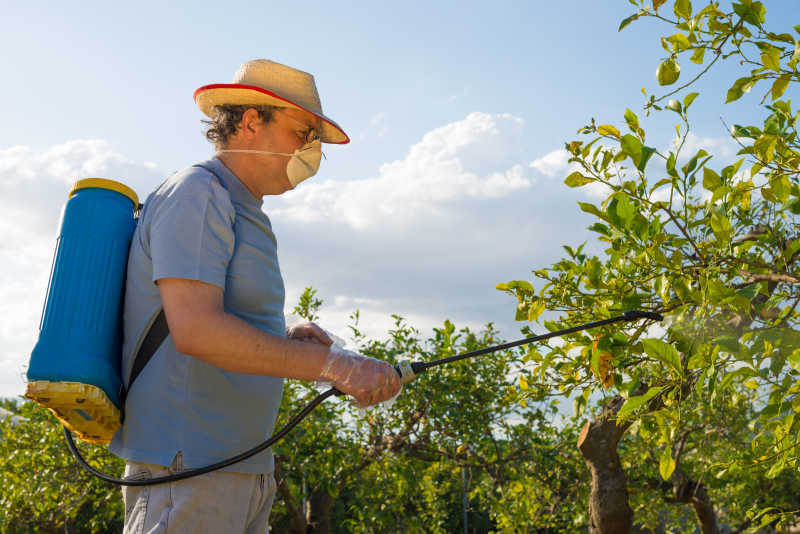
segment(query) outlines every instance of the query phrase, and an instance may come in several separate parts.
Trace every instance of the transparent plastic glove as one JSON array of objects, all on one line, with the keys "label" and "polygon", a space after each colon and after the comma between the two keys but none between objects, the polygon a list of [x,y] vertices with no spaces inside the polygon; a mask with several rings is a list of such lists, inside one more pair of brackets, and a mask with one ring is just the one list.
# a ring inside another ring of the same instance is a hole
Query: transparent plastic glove
[{"label": "transparent plastic glove", "polygon": [[330,383],[344,393],[354,397],[356,406],[362,408],[374,405],[393,398],[400,390],[401,386],[398,374],[390,364],[343,349],[336,345],[332,345],[318,381]]}]

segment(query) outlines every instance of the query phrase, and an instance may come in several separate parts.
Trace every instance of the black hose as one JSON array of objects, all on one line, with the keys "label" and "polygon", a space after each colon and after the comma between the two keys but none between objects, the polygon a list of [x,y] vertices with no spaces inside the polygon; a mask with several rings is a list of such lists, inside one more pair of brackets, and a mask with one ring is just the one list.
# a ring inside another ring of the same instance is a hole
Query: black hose
[{"label": "black hose", "polygon": [[[331,388],[315,398],[282,428],[266,441],[238,455],[204,467],[182,471],[171,475],[141,480],[129,480],[112,477],[91,467],[80,454],[68,428],[64,426],[64,433],[69,449],[80,465],[95,476],[109,483],[122,486],[144,486],[155,485],[177,481],[200,475],[232,465],[258,454],[280,440],[296,426],[318,405],[331,396],[344,394],[335,388]],[[520,340],[478,350],[430,362],[411,362],[412,371],[416,374],[437,366],[534,342],[623,321],[631,321],[644,318],[659,321],[664,319],[659,313],[634,310],[626,312],[622,315]]]},{"label": "black hose", "polygon": [[141,480],[129,480],[112,477],[101,472],[90,466],[80,454],[68,428],[64,426],[64,433],[70,450],[80,464],[93,475],[109,483],[122,486],[144,486],[155,485],[177,481],[200,475],[235,464],[263,451],[281,439],[298,424],[318,405],[332,395],[341,395],[340,391],[334,387],[317,396],[281,429],[266,441],[240,454],[222,461],[200,468],[182,471],[171,475]]}]

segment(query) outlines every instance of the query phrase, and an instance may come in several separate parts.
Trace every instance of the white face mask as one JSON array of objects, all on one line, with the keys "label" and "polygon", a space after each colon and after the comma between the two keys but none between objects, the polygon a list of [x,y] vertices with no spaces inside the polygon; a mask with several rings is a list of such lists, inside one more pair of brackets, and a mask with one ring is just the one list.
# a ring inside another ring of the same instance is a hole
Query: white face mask
[{"label": "white face mask", "polygon": [[235,153],[247,153],[290,156],[292,157],[287,164],[287,176],[293,189],[301,182],[316,174],[319,168],[322,154],[321,149],[321,141],[318,139],[304,145],[298,149],[292,154],[257,150],[239,149],[229,149],[219,150],[218,153],[230,152]]}]

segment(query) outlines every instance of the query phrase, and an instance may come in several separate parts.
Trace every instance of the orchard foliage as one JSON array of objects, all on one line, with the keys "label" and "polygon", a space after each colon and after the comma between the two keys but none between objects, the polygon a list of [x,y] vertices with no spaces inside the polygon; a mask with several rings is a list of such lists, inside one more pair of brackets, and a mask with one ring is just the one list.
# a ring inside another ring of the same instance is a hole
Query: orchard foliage
[{"label": "orchard foliage", "polygon": [[[550,422],[553,412],[547,404],[537,408],[522,406],[514,372],[521,364],[519,352],[508,351],[432,369],[407,385],[391,406],[358,411],[343,400],[329,402],[316,410],[285,441],[275,446],[281,492],[273,512],[273,529],[278,532],[328,532],[351,532],[355,533],[392,532],[449,533],[463,530],[462,503],[466,489],[470,532],[513,532],[541,527],[563,532],[586,524],[586,514],[574,506],[586,499],[587,487],[573,484],[581,470],[580,456],[570,445],[578,431],[570,425],[559,431]],[[458,328],[448,320],[427,339],[398,316],[386,339],[368,339],[359,331],[357,311],[351,325],[355,351],[396,364],[400,359],[433,360],[501,343],[490,324],[481,333]],[[312,385],[288,381],[280,418],[284,421],[318,393]],[[311,288],[294,311],[305,318],[317,317],[320,302],[314,302]]]},{"label": "orchard foliage", "polygon": [[[67,449],[60,423],[50,412],[29,401],[23,401],[12,406],[16,417],[7,417],[0,422],[0,532],[35,534],[56,532],[66,533],[122,532],[123,506],[119,489],[103,482],[91,475],[79,466]],[[103,471],[120,474],[124,463],[101,447],[80,445],[81,452],[91,464]]]},{"label": "orchard foliage", "polygon": [[[649,144],[643,118],[628,108],[617,124],[589,123],[577,132],[583,137],[565,144],[574,170],[564,181],[569,188],[590,187],[604,196],[600,202],[579,202],[579,209],[593,216],[594,243],[565,248],[566,256],[550,267],[532,272],[539,283],[513,281],[496,286],[518,298],[517,320],[537,321],[545,309],[559,314],[542,322],[550,331],[639,308],[665,314],[664,325],[642,324],[568,336],[565,343],[528,353],[524,383],[533,399],[560,393],[573,396],[576,417],[596,395],[619,395],[626,399],[617,416],[619,424],[631,424],[628,465],[654,489],[659,485],[651,479],[674,480],[683,470],[706,481],[726,522],[746,526],[798,520],[797,473],[800,466],[800,266],[800,148],[797,137],[798,114],[787,97],[800,81],[800,24],[794,34],[769,32],[762,2],[743,0],[723,8],[718,1],[699,6],[687,0],[631,0],[638,10],[619,25],[621,30],[637,19],[654,19],[669,27],[660,42],[668,56],[659,63],[656,80],[662,85],[676,84],[685,61],[699,65],[697,76],[663,96],[646,95],[644,114],[666,113],[678,120],[673,143],[666,150]],[[762,91],[764,118],[760,125],[731,125],[729,134],[740,147],[736,158],[727,162],[703,148],[687,153],[693,105],[723,96],[726,103],[738,100],[754,89]],[[723,95],[703,95],[689,89],[718,62],[737,61],[746,70]],[[755,488],[787,479],[794,487],[793,499],[773,492],[753,498]]]}]

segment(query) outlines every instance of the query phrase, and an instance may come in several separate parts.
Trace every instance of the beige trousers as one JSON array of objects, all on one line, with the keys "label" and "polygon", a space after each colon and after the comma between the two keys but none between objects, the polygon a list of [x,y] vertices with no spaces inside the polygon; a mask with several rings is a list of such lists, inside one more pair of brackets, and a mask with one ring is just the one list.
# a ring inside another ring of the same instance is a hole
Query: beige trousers
[{"label": "beige trousers", "polygon": [[[125,508],[124,534],[230,533],[253,534],[266,534],[269,530],[269,516],[276,490],[276,484],[272,474],[265,475],[238,473],[226,471],[216,471],[173,483],[142,487],[123,486],[122,490]],[[136,480],[164,476],[182,470],[182,458],[179,452],[170,468],[147,463],[127,461],[124,478]]]}]

